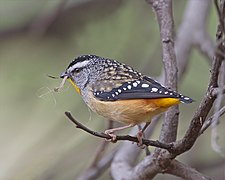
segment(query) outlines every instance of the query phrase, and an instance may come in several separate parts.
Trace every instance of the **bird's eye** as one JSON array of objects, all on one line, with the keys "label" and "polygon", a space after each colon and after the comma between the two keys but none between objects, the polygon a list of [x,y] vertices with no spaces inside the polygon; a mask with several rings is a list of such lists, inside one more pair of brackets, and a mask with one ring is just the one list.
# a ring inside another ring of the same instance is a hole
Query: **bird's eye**
[{"label": "bird's eye", "polygon": [[76,73],[78,73],[82,70],[78,68],[74,69],[75,74]]}]

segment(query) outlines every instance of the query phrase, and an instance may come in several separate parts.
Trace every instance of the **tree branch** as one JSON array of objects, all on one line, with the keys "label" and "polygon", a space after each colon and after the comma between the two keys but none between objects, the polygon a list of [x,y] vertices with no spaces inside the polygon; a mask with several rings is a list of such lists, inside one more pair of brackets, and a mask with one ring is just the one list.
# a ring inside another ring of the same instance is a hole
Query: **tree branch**
[{"label": "tree branch", "polygon": [[213,95],[211,96],[215,96],[218,97],[216,96],[220,94],[220,93],[224,94],[225,92],[225,86],[221,86],[223,87],[213,88],[211,94]]},{"label": "tree branch", "polygon": [[220,146],[219,141],[220,137],[219,136],[218,130],[219,118],[219,114],[216,112],[220,111],[221,106],[224,99],[223,90],[224,92],[223,85],[225,88],[225,61],[223,61],[220,68],[220,72],[218,82],[219,87],[217,88],[219,89],[217,95],[217,97],[214,104],[214,115],[215,115],[212,120],[211,133],[211,143],[212,149],[223,157],[225,157],[225,155],[222,149],[224,149]]},{"label": "tree branch", "polygon": [[[128,141],[124,141],[121,145],[118,151],[115,156],[111,165],[111,174],[113,179],[128,179],[128,177],[133,177],[129,175],[133,174],[132,173],[133,165],[134,165],[136,160],[137,160],[138,154],[140,154],[141,150],[139,147],[135,146],[129,142]],[[130,133],[131,135],[136,134],[137,130],[137,128],[132,128],[131,132]]]},{"label": "tree branch", "polygon": [[[150,3],[154,10],[159,24],[161,40],[162,48],[162,52],[165,74],[165,86],[166,86],[176,91],[177,89],[177,71],[176,58],[174,48],[174,26],[172,8],[172,1],[170,0],[166,0],[162,1],[147,1]],[[177,131],[178,123],[178,115],[179,113],[178,106],[175,106],[171,108],[165,113],[165,118],[162,127],[160,137],[160,141],[165,142],[172,142],[176,140]]]},{"label": "tree branch", "polygon": [[[161,1],[157,0],[149,0],[148,3],[151,4],[156,13],[159,24],[160,30],[161,40],[163,52],[163,60],[165,68],[166,74],[166,86],[176,90],[177,86],[177,71],[175,54],[174,50],[173,33],[173,28],[172,5],[172,0],[165,0]],[[131,179],[129,178],[138,179],[153,178],[160,170],[157,162],[159,157],[157,153],[154,153],[150,156],[145,157],[149,160],[143,161],[138,165],[133,168],[131,166],[128,159],[120,156],[117,156],[121,158],[115,159],[112,165],[112,174],[115,179]],[[171,142],[176,140],[177,127],[178,123],[178,108],[176,107],[170,109],[167,113],[161,133],[160,137],[160,141],[167,142]],[[118,167],[123,167],[122,169],[118,170]],[[120,153],[124,154],[123,152],[119,151]],[[169,162],[165,160],[164,162]]]},{"label": "tree branch", "polygon": [[[193,145],[198,137],[203,124],[204,123],[209,112],[212,107],[214,102],[216,98],[216,96],[212,94],[213,90],[213,88],[217,88],[218,86],[218,80],[220,68],[223,58],[220,54],[216,53],[214,57],[211,72],[210,83],[209,81],[208,89],[196,112],[186,133],[183,139],[182,139],[175,143],[175,148],[177,151],[176,155],[178,155],[190,149]],[[220,25],[218,25],[216,38],[217,42],[221,40],[223,36],[223,34],[221,30]],[[222,44],[218,47],[221,50],[225,49],[224,48]]]},{"label": "tree branch", "polygon": [[[90,134],[97,137],[106,139],[110,140],[112,137],[107,134],[106,134],[102,132],[101,133],[93,131],[88,128],[76,120],[75,119],[71,114],[70,112],[65,112],[65,115],[77,126],[75,127],[81,129]],[[169,143],[163,143],[159,141],[155,141],[146,139],[143,139],[143,144],[147,146],[152,146],[162,148],[168,150],[169,152],[173,152],[173,145]],[[132,136],[128,135],[122,136],[117,135],[116,140],[118,141],[125,140],[138,143],[139,142],[137,138],[137,137]]]},{"label": "tree branch", "polygon": [[176,176],[180,177],[187,180],[203,180],[212,179],[210,178],[205,176],[200,173],[196,170],[187,165],[184,164],[176,160],[173,160],[168,168],[169,169],[165,172],[171,174],[172,174]]},{"label": "tree branch", "polygon": [[[170,88],[174,90],[178,89],[177,88],[177,70],[175,53],[174,48],[174,40],[173,36],[174,28],[174,24],[172,14],[172,1],[170,0],[158,1],[153,1],[149,0],[151,1],[147,1],[153,8],[156,14],[159,25],[162,46],[162,50],[163,60],[165,72],[165,85]],[[166,113],[162,128],[161,130],[160,139],[163,142],[172,142],[176,140],[176,136],[178,123],[178,116],[179,112],[178,110],[178,106],[177,106],[170,108]]]},{"label": "tree branch", "polygon": [[212,116],[206,120],[201,129],[199,133],[199,136],[205,132],[205,130],[207,130],[209,126],[213,123],[213,120],[215,120],[215,117],[219,117],[218,118],[222,116],[225,112],[225,107],[224,105],[221,109]]},{"label": "tree branch", "polygon": [[[218,0],[214,0],[214,2],[218,16],[221,28],[223,32],[224,35],[225,33],[224,21],[225,11],[225,7],[221,6],[222,8],[222,9],[219,7]],[[222,6],[222,1],[221,4]]]},{"label": "tree branch", "polygon": [[[128,159],[122,157],[118,159],[118,163],[114,163],[115,158],[112,165],[112,172],[114,178],[118,177],[121,179],[129,179],[128,177],[143,179],[144,178],[153,178],[157,173],[165,171],[165,169],[170,163],[172,158],[176,157],[162,151],[158,154],[160,152],[155,152],[150,156],[147,157],[136,166],[133,169],[131,166]],[[183,26],[179,30],[183,35],[176,39],[177,45],[176,43],[177,50],[176,52],[179,56],[178,60],[181,59],[178,64],[180,76],[184,75],[184,70],[187,65],[189,54],[189,48],[193,47],[194,42],[188,43],[185,41],[190,39],[190,37]],[[202,6],[195,6],[194,10],[189,8],[186,9],[186,14],[189,10],[189,14],[193,14],[193,11],[200,14],[195,17],[196,26],[193,25],[193,19],[189,19],[190,21],[185,23],[190,27],[190,32],[194,33],[199,24],[203,24],[202,30],[204,28],[206,23],[206,19],[208,12],[210,0],[205,1],[199,1],[204,4]],[[163,15],[167,15],[167,12],[159,8],[159,2],[166,6],[168,4],[163,1],[160,2],[156,0],[147,0],[148,3],[151,4],[155,11],[161,11]],[[204,49],[204,52],[208,52],[208,56],[212,59],[214,52],[214,47],[212,42],[210,38],[207,44],[206,48],[202,46],[202,49]],[[163,49],[167,47],[167,43],[173,51],[173,42],[170,37],[168,38],[163,38],[162,33],[161,35]],[[127,149],[123,149],[124,153],[119,150],[118,153],[123,153],[123,155],[132,151],[132,148]],[[169,24],[170,27],[165,30],[165,37],[168,36],[167,31],[171,30],[171,26],[174,25]],[[188,4],[193,4],[196,2],[200,2],[194,0],[190,0]],[[118,167],[124,167],[123,169],[116,172],[118,169]],[[168,52],[168,49],[166,49],[162,52],[164,53]],[[158,21],[163,17],[161,17],[159,14]],[[171,57],[174,55],[172,51],[172,56],[170,53],[169,56]],[[162,26],[159,21],[160,28],[161,30]],[[202,7],[200,12],[198,7]],[[174,129],[172,125],[170,129]],[[174,126],[177,126],[176,121]],[[185,55],[183,51],[187,52]],[[194,27],[190,26],[191,23]],[[171,36],[172,38],[172,33],[170,33]],[[171,136],[175,137],[174,134]],[[180,38],[185,37],[187,38]]]},{"label": "tree branch", "polygon": [[[126,152],[126,156],[124,156],[124,152],[118,151],[118,152],[113,161],[112,166],[112,176],[116,179],[128,179],[132,177],[137,179],[152,178],[158,173],[168,172],[166,170],[173,165],[168,173],[170,173],[184,178],[188,178],[187,174],[189,173],[193,174],[193,177],[198,177],[201,179],[208,178],[191,168],[178,162],[179,163],[172,164],[177,161],[171,159],[191,148],[195,142],[201,129],[202,125],[206,118],[212,106],[217,94],[215,88],[217,88],[218,70],[221,64],[220,62],[221,58],[218,53],[213,62],[210,81],[208,89],[204,98],[198,108],[195,115],[192,120],[190,126],[183,139],[175,143],[162,143],[168,151],[162,150],[154,153],[146,158],[133,168],[132,163],[136,157],[131,156],[134,148],[130,149],[126,148],[126,141],[121,149]],[[148,0],[156,12],[160,28],[160,32],[163,52],[163,59],[166,73],[166,77],[170,77],[166,81],[166,86],[176,89],[177,76],[176,61],[174,52],[173,35],[173,29],[172,4],[171,0]],[[175,120],[172,122],[164,123],[160,137],[163,142],[171,142],[176,140],[176,136],[178,120],[178,111],[174,110],[174,114],[168,115],[166,119],[170,119]],[[93,135],[103,138],[109,139],[112,138],[103,133],[99,133],[86,129],[82,128],[73,121],[77,126],[77,127]],[[119,140],[125,140],[137,142],[137,138],[132,136],[117,136]],[[208,54],[208,57],[212,57],[212,52],[214,53],[214,49],[209,46],[207,48],[200,46],[203,52],[207,52],[207,49],[213,50]],[[145,139],[143,144],[149,143],[150,140]],[[118,154],[120,154],[123,153],[123,159]],[[180,169],[180,174],[176,169]],[[210,6],[207,6],[203,9],[206,9]],[[190,0],[190,2],[194,2],[194,0]],[[194,137],[190,136],[194,133]],[[151,145],[157,147],[159,145]],[[194,44],[193,40],[191,45]],[[205,44],[201,42],[201,45]],[[131,157],[131,161],[129,157]]]},{"label": "tree branch", "polygon": [[[116,154],[111,166],[111,174],[114,179],[122,179],[130,177],[130,178],[134,178],[133,167],[134,164],[138,157],[138,156],[142,151],[142,149],[136,146],[133,146],[130,142],[126,141],[123,142],[123,143]],[[146,137],[149,137],[153,131],[161,116],[159,115],[154,118],[153,118],[151,123],[149,127],[146,129],[145,133]],[[132,135],[137,133],[138,129],[135,127],[131,130],[130,134]]]}]

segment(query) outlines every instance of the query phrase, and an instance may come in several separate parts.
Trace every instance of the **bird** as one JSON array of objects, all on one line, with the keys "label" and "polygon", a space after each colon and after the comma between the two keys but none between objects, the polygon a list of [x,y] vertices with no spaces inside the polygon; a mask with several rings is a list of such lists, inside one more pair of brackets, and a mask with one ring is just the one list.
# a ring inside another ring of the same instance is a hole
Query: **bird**
[{"label": "bird", "polygon": [[145,122],[145,126],[137,133],[137,137],[140,144],[142,143],[143,134],[145,130],[151,122],[151,119],[155,116],[166,111],[170,107],[182,103],[191,103],[194,101],[190,97],[180,94],[164,86],[152,78],[137,71],[131,67],[114,59],[106,58],[95,55],[81,55],[72,60],[64,72],[62,72],[60,76],[63,80],[58,90],[62,87],[66,80],[69,80],[90,109],[106,119],[119,122],[123,124],[123,126],[106,130],[105,133],[109,135],[112,141],[116,141],[116,137],[115,132],[135,126]]}]

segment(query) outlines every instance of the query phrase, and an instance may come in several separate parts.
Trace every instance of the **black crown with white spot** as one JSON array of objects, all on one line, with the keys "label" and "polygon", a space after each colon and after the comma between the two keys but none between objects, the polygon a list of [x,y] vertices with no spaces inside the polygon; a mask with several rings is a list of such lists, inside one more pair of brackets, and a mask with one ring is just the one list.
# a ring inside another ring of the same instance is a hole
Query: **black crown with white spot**
[{"label": "black crown with white spot", "polygon": [[73,66],[73,65],[78,63],[81,62],[88,60],[90,60],[100,58],[99,56],[95,55],[82,55],[77,57],[72,61],[71,62],[68,66],[68,68]]}]

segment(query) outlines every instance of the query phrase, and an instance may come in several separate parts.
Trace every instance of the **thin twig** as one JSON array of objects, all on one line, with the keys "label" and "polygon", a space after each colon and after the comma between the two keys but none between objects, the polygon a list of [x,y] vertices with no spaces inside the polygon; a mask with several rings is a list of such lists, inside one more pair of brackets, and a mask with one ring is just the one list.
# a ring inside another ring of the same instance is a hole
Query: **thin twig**
[{"label": "thin twig", "polygon": [[217,99],[215,100],[214,107],[214,115],[215,115],[212,120],[211,137],[211,145],[213,150],[223,157],[225,157],[225,155],[222,149],[223,149],[219,143],[219,139],[220,139],[218,131],[218,126],[217,126],[219,123],[219,114],[216,113],[220,110],[220,109],[222,105],[223,99],[223,87],[222,89],[221,85],[224,85],[225,88],[224,81],[225,83],[225,62],[223,61],[221,66],[218,83],[219,87],[217,88],[219,88],[217,96]]},{"label": "thin twig", "polygon": [[206,120],[201,129],[199,133],[199,136],[204,133],[207,128],[211,125],[213,121],[215,116],[217,117],[221,117],[225,112],[225,106],[223,106],[219,111],[212,116]]},{"label": "thin twig", "polygon": [[[96,132],[91,130],[76,120],[75,119],[71,114],[70,112],[65,112],[65,115],[77,126],[75,127],[81,129],[90,134],[97,137],[104,138],[110,140],[112,137],[107,134],[106,134],[102,132]],[[150,140],[144,139],[143,139],[143,144],[147,146],[152,146],[162,148],[168,150],[169,152],[173,152],[173,144],[171,143],[164,143],[157,141]],[[128,135],[123,136],[117,135],[116,138],[117,141],[125,140],[138,143],[139,142],[137,138],[138,137],[135,137]]]},{"label": "thin twig", "polygon": [[220,23],[221,29],[222,27],[223,34],[225,34],[224,20],[224,16],[223,12],[220,12],[224,10],[221,9],[220,11],[220,8],[218,4],[218,0],[214,0],[214,2],[218,16]]}]

